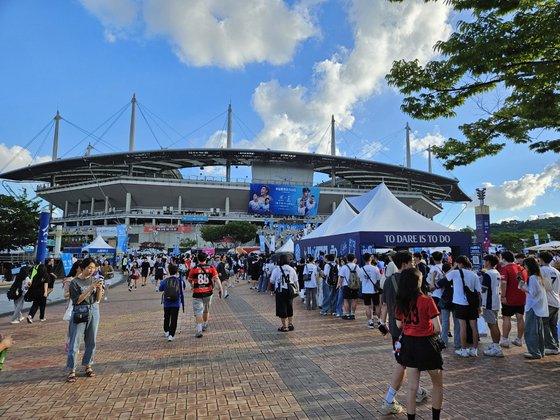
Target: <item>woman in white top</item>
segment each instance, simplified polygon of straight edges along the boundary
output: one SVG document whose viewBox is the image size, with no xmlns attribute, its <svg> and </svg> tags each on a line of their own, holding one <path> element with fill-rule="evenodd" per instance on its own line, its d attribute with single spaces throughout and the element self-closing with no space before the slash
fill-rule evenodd
<svg viewBox="0 0 560 420">
<path fill-rule="evenodd" d="M 306 303 L 305 310 L 315 310 L 317 307 L 317 288 L 318 286 L 316 281 L 317 267 L 314 263 L 314 257 L 311 255 L 308 256 L 308 261 L 304 268 L 303 274 L 304 278 L 304 284 L 306 291 Z"/>
<path fill-rule="evenodd" d="M 282 320 L 282 326 L 278 328 L 278 331 L 285 332 L 295 330 L 292 322 L 293 316 L 293 297 L 291 297 L 288 285 L 292 282 L 298 290 L 297 273 L 289 264 L 289 260 L 287 254 L 282 254 L 279 259 L 278 265 L 273 271 L 271 277 L 271 282 L 275 285 L 276 299 L 276 315 Z"/>
<path fill-rule="evenodd" d="M 539 359 L 545 356 L 545 352 L 543 318 L 548 316 L 548 306 L 545 288 L 539 266 L 535 258 L 529 257 L 524 260 L 523 264 L 528 274 L 528 280 L 526 284 L 521 277 L 521 270 L 518 274 L 519 288 L 527 293 L 525 308 L 525 326 L 524 337 L 528 352 L 523 356 L 530 359 Z"/>
</svg>

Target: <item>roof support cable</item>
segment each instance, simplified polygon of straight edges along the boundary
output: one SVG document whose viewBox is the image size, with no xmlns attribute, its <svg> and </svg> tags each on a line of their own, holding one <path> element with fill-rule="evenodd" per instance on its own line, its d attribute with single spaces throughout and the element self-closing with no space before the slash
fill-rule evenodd
<svg viewBox="0 0 560 420">
<path fill-rule="evenodd" d="M 37 158 L 45 143 L 52 130 L 53 126 L 51 124 L 51 126 L 44 136 L 43 140 L 40 145 L 32 159 L 32 161 L 35 161 L 36 157 Z"/>
<path fill-rule="evenodd" d="M 175 133 L 180 136 L 181 136 L 181 139 L 176 142 L 171 144 L 170 148 L 171 147 L 179 141 L 183 139 L 184 139 L 183 135 L 176 130 L 167 123 L 144 105 L 137 101 L 137 105 L 142 107 L 158 127 L 169 139 L 172 143 L 174 141 L 171 138 L 156 121 L 155 119 L 159 120 L 161 122 Z M 187 141 L 193 148 L 194 146 L 188 139 Z"/>
<path fill-rule="evenodd" d="M 65 119 L 62 120 L 87 135 L 86 137 L 79 142 L 72 148 L 62 156 L 61 155 L 61 159 L 63 157 L 78 146 L 81 143 L 85 140 L 91 137 L 98 140 L 102 141 L 108 146 L 112 149 L 118 151 L 123 151 L 106 142 L 99 137 L 98 137 L 73 123 Z"/>
<path fill-rule="evenodd" d="M 171 143 L 173 140 L 169 135 L 158 123 L 154 118 L 153 115 L 156 115 L 151 112 L 149 112 L 149 110 L 138 102 L 137 101 L 137 107 L 138 105 L 139 109 L 142 108 L 141 111 L 142 113 L 142 109 L 146 111 L 146 114 L 161 131 L 169 140 Z"/>
<path fill-rule="evenodd" d="M 232 114 L 236 120 L 237 121 L 240 123 L 240 127 L 242 130 L 245 136 L 248 140 L 248 137 L 243 129 L 242 125 L 246 127 L 249 132 L 267 149 L 271 149 L 254 133 L 253 133 L 251 129 L 238 117 L 236 113 L 232 112 Z"/>
<path fill-rule="evenodd" d="M 14 160 L 18 158 L 20 154 L 24 152 L 29 147 L 47 128 L 52 127 L 55 123 L 54 119 L 53 119 L 38 132 L 31 140 L 12 157 L 0 170 L 0 173 L 4 172 L 4 171 Z"/>
<path fill-rule="evenodd" d="M 320 140 L 319 139 L 319 143 L 321 143 L 324 137 L 330 128 L 331 124 L 330 122 L 323 127 L 322 127 L 318 130 L 312 136 L 308 137 L 307 141 L 300 146 L 296 151 L 298 151 L 302 150 L 305 146 L 311 142 L 311 140 L 315 138 L 319 133 L 323 132 L 323 134 Z M 324 153 L 327 154 L 329 153 Z"/>
<path fill-rule="evenodd" d="M 158 139 L 148 121 L 141 107 L 138 107 L 138 108 L 148 127 L 153 136 L 160 148 L 160 149 L 164 149 Z"/>
<path fill-rule="evenodd" d="M 222 116 L 222 115 L 227 114 L 227 111 L 224 111 L 224 112 L 220 114 L 214 118 L 190 132 L 173 143 L 172 143 L 170 147 L 171 147 L 183 140 L 187 138 L 187 137 L 201 129 L 207 125 L 211 123 Z M 188 140 L 186 141 L 194 148 L 195 146 Z"/>
</svg>

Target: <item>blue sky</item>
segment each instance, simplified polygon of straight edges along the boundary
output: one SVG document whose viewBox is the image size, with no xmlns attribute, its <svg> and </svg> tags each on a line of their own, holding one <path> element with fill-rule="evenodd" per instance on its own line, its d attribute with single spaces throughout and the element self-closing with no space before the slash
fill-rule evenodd
<svg viewBox="0 0 560 420">
<path fill-rule="evenodd" d="M 383 79 L 393 60 L 418 58 L 423 63 L 434 57 L 432 46 L 438 39 L 447 39 L 458 18 L 443 4 L 409 0 L 401 4 L 367 0 L 310 0 L 292 1 L 270 0 L 166 0 L 91 0 L 56 2 L 5 0 L 0 3 L 0 46 L 4 65 L 0 67 L 0 169 L 19 152 L 18 157 L 5 170 L 51 159 L 53 130 L 43 132 L 26 150 L 21 151 L 42 128 L 51 122 L 58 108 L 62 117 L 58 156 L 70 157 L 85 153 L 88 141 L 96 143 L 71 124 L 91 132 L 128 103 L 134 92 L 155 134 L 155 139 L 141 113 L 137 111 L 136 150 L 169 147 L 183 136 L 212 121 L 173 147 L 219 147 L 225 140 L 223 132 L 229 101 L 234 111 L 233 146 L 325 152 L 329 144 L 323 133 L 333 113 L 337 122 L 337 153 L 395 164 L 405 164 L 404 127 L 408 121 L 414 133 L 412 167 L 427 171 L 428 165 L 422 146 L 442 142 L 449 137 L 462 138 L 457 126 L 479 118 L 482 113 L 472 101 L 460 109 L 456 118 L 426 122 L 414 120 L 400 112 L 402 96 L 387 86 Z M 552 153 L 536 155 L 523 146 L 508 145 L 502 154 L 447 173 L 436 160 L 432 166 L 435 173 L 459 178 L 461 188 L 470 195 L 481 186 L 487 186 L 492 222 L 558 215 L 559 156 Z M 130 111 L 128 107 L 91 153 L 104 153 L 128 149 Z M 457 227 L 474 226 L 474 202 L 464 212 L 462 204 L 446 205 L 435 221 Z M 162 128 L 165 122 L 181 135 L 167 128 L 163 132 L 147 114 L 151 113 Z M 203 174 L 221 176 L 219 168 L 206 168 Z M 232 176 L 245 177 L 248 172 L 240 170 Z M 108 125 L 95 132 L 99 137 Z"/>
</svg>

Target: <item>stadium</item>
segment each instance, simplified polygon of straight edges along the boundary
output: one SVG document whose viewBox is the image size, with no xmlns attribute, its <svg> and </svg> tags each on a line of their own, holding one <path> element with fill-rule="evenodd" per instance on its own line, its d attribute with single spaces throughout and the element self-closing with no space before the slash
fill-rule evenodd
<svg viewBox="0 0 560 420">
<path fill-rule="evenodd" d="M 229 109 L 227 147 L 221 148 L 134 150 L 135 102 L 133 97 L 129 151 L 56 159 L 59 116 L 55 117 L 56 125 L 52 161 L 32 165 L 0 174 L 6 180 L 37 183 L 36 194 L 60 211 L 61 217 L 51 217 L 51 225 L 61 226 L 66 237 L 78 239 L 86 243 L 103 231 L 105 236 L 113 236 L 112 229 L 119 225 L 127 225 L 128 249 L 136 249 L 141 242 L 157 240 L 172 248 L 183 238 L 195 239 L 199 248 L 209 247 L 200 237 L 199 230 L 202 225 L 222 224 L 235 220 L 248 220 L 261 226 L 264 234 L 277 235 L 277 224 L 284 229 L 292 226 L 318 225 L 330 216 L 344 198 L 363 195 L 383 182 L 398 199 L 421 215 L 431 218 L 440 213 L 444 202 L 467 202 L 472 200 L 460 189 L 458 180 L 403 166 L 335 155 L 334 116 L 331 143 L 331 155 L 277 150 L 241 149 L 231 148 L 231 105 Z M 250 207 L 251 200 L 263 186 L 276 192 L 271 208 L 261 211 Z M 225 177 L 182 175 L 181 169 L 207 167 L 225 167 Z M 313 190 L 315 208 L 300 211 L 295 204 L 304 191 Z M 250 174 L 243 178 L 231 177 L 233 167 L 250 169 Z M 287 235 L 280 232 L 277 244 L 281 244 Z M 321 177 L 323 182 L 314 182 Z"/>
</svg>

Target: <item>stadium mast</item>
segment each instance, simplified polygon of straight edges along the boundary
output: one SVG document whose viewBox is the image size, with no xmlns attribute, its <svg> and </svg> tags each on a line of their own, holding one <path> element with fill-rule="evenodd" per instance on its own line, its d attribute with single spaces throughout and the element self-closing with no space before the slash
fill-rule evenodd
<svg viewBox="0 0 560 420">
<path fill-rule="evenodd" d="M 232 111 L 231 104 L 230 102 L 228 109 L 228 114 L 227 137 L 227 141 L 226 148 L 231 150 L 232 146 L 232 128 L 231 121 Z M 226 182 L 230 182 L 231 170 L 231 162 L 228 160 L 226 163 Z"/>
<path fill-rule="evenodd" d="M 131 118 L 130 135 L 129 142 L 129 151 L 132 152 L 134 151 L 135 141 L 135 119 L 136 103 L 137 101 L 134 93 L 131 101 L 132 105 Z"/>
<path fill-rule="evenodd" d="M 332 115 L 331 126 L 331 154 L 332 156 L 336 156 L 336 150 L 335 129 L 335 122 L 334 115 Z M 332 187 L 336 187 L 336 175 L 335 171 L 334 162 L 333 163 L 332 172 L 331 177 L 332 175 Z"/>
</svg>

